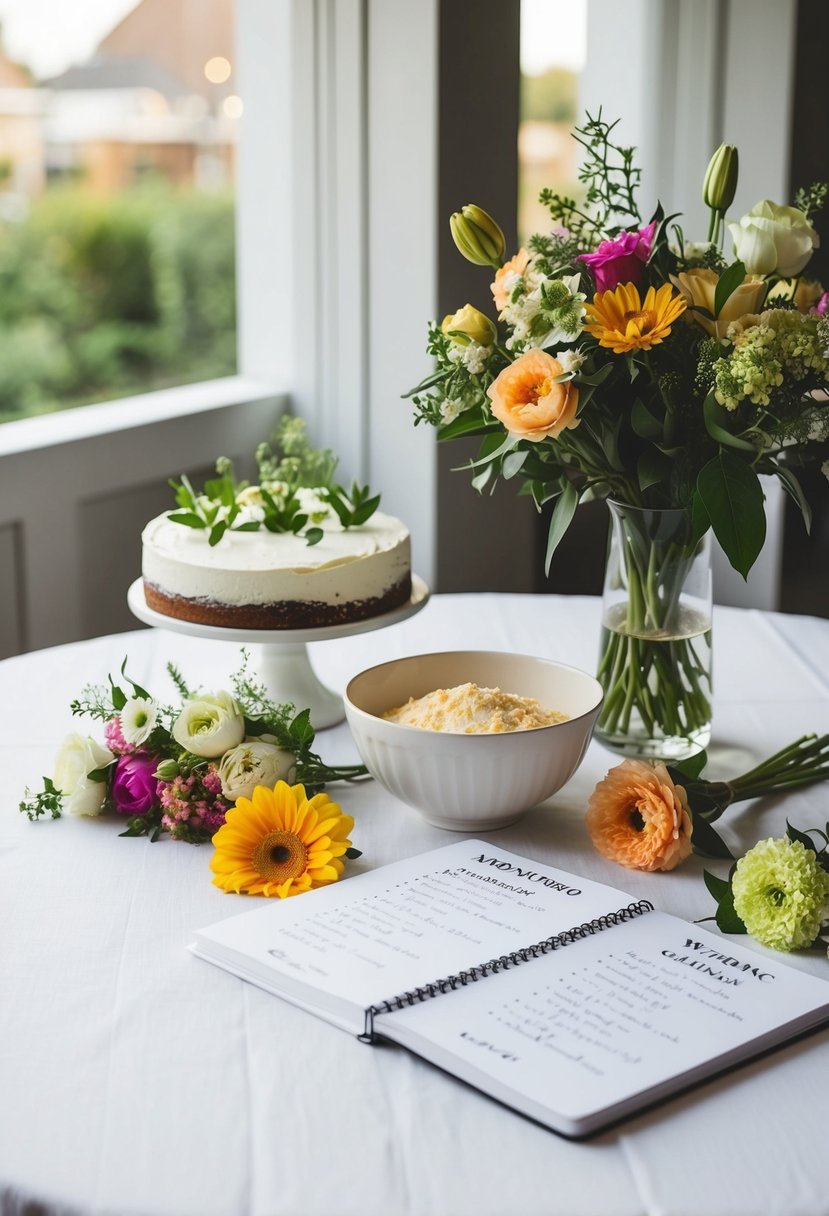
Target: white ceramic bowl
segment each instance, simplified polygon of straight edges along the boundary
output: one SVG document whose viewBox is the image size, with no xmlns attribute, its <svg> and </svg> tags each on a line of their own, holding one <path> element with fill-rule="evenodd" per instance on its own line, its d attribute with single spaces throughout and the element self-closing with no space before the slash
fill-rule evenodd
<svg viewBox="0 0 829 1216">
<path fill-rule="evenodd" d="M 521 813 L 550 797 L 570 779 L 583 758 L 603 698 L 599 681 L 581 670 L 543 658 L 490 651 L 453 651 L 406 657 L 366 669 L 349 682 L 344 699 L 346 716 L 361 757 L 372 776 L 394 796 L 417 809 L 431 824 L 447 829 L 472 832 L 499 828 L 515 821 Z M 551 726 L 509 733 L 472 735 L 426 730 L 386 721 L 380 715 L 391 708 L 440 688 L 450 688 L 468 682 L 516 695 L 536 698 L 544 707 L 568 713 L 570 720 Z"/>
</svg>

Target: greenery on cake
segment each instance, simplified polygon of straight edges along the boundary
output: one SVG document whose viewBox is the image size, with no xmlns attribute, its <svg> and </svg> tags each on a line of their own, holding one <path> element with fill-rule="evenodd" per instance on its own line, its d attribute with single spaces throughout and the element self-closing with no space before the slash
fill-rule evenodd
<svg viewBox="0 0 829 1216">
<path fill-rule="evenodd" d="M 354 480 L 349 492 L 334 479 L 338 458 L 328 449 L 316 449 L 309 443 L 303 419 L 285 416 L 280 421 L 273 444 L 261 443 L 256 453 L 260 481 L 254 484 L 236 480 L 233 461 L 221 456 L 216 463 L 216 477 L 207 480 L 201 492 L 197 492 L 184 474 L 179 482 L 171 481 L 178 509 L 169 514 L 170 521 L 195 529 L 208 531 L 210 546 L 218 544 L 227 531 L 254 532 L 264 527 L 269 532 L 302 535 L 309 546 L 318 543 L 324 535 L 324 525 L 336 519 L 342 528 L 358 527 L 367 522 L 379 505 L 380 495 L 372 495 L 368 486 L 361 486 Z"/>
</svg>

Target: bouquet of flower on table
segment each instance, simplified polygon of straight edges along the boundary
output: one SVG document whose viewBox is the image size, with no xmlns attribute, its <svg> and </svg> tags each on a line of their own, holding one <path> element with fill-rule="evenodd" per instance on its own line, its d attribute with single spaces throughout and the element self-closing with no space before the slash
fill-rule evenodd
<svg viewBox="0 0 829 1216">
<path fill-rule="evenodd" d="M 356 781 L 368 774 L 363 765 L 327 766 L 313 749 L 315 734 L 307 708 L 297 713 L 291 704 L 277 704 L 248 670 L 248 655 L 244 651 L 241 667 L 231 678 L 232 691 L 206 692 L 189 688 L 173 663 L 166 667 L 180 698 L 177 706 L 159 701 L 126 674 L 126 659 L 119 677 L 127 689 L 109 677 L 109 686 L 88 686 L 71 705 L 72 714 L 103 722 L 103 742 L 77 733 L 67 736 L 58 752 L 52 777 L 45 777 L 42 790 L 28 794 L 19 807 L 32 820 L 67 813 L 89 817 L 112 811 L 126 824 L 122 836 L 148 836 L 153 842 L 166 832 L 174 839 L 198 844 L 212 840 L 217 850 L 210 859 L 216 885 L 225 890 L 286 897 L 338 879 L 343 870 L 343 858 L 360 856 L 347 837 L 354 823 L 322 790 L 330 781 Z"/>
<path fill-rule="evenodd" d="M 638 714 L 647 732 L 694 737 L 695 727 L 711 718 L 708 677 L 681 618 L 680 595 L 701 539 L 711 528 L 735 569 L 746 576 L 764 544 L 766 526 L 760 474 L 775 475 L 809 521 L 809 509 L 796 473 L 799 465 L 829 458 L 829 406 L 819 393 L 829 382 L 829 294 L 804 275 L 818 238 L 812 222 L 827 193 L 824 184 L 799 192 L 792 207 L 761 201 L 735 223 L 724 223 L 737 185 L 737 149 L 723 145 L 713 156 L 702 187 L 711 218 L 707 242 L 692 242 L 660 205 L 646 223 L 637 204 L 638 175 L 633 150 L 614 143 L 614 126 L 597 115 L 575 131 L 583 150 L 584 204 L 546 190 L 541 193 L 552 223 L 507 260 L 503 234 L 491 216 L 471 204 L 449 220 L 456 246 L 468 260 L 495 271 L 491 287 L 496 320 L 468 304 L 429 327 L 428 347 L 435 371 L 412 392 L 416 421 L 434 425 L 441 440 L 480 435 L 480 451 L 468 466 L 479 492 L 516 479 L 539 510 L 551 503 L 546 570 L 580 503 L 597 496 L 623 505 L 624 550 L 618 575 L 624 594 L 620 619 L 607 623 L 599 669 L 606 696 L 598 728 L 608 738 Z M 730 256 L 723 247 L 726 230 L 734 250 Z"/>
</svg>

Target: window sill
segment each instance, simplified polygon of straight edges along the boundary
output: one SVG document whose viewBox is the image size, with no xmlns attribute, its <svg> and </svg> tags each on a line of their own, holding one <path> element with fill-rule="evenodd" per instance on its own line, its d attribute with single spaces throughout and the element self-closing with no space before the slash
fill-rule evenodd
<svg viewBox="0 0 829 1216">
<path fill-rule="evenodd" d="M 275 385 L 239 376 L 225 378 L 169 388 L 126 398 L 8 422 L 0 426 L 0 459 L 154 425 L 257 400 L 272 400 L 281 395 Z"/>
</svg>

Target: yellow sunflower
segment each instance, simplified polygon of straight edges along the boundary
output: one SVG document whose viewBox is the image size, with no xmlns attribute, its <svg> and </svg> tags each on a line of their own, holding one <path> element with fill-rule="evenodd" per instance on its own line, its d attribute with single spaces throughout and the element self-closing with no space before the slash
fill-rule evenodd
<svg viewBox="0 0 829 1216">
<path fill-rule="evenodd" d="M 343 872 L 344 864 L 340 859 L 352 845 L 347 836 L 355 823 L 323 792 L 309 799 L 302 784 L 291 786 L 280 780 L 273 789 L 257 785 L 250 800 L 241 796 L 227 814 L 225 823 L 213 837 L 215 851 L 210 864 L 214 875 L 213 883 L 227 892 L 272 895 L 282 898 L 336 881 Z"/>
<path fill-rule="evenodd" d="M 649 286 L 643 303 L 634 283 L 620 284 L 616 289 L 595 294 L 592 304 L 586 305 L 588 322 L 585 326 L 586 331 L 598 339 L 600 346 L 611 349 L 618 354 L 637 349 L 648 351 L 654 345 L 660 343 L 670 334 L 672 324 L 685 310 L 687 301 L 680 295 L 674 296 L 670 284 L 664 284 L 657 290 Z"/>
</svg>

